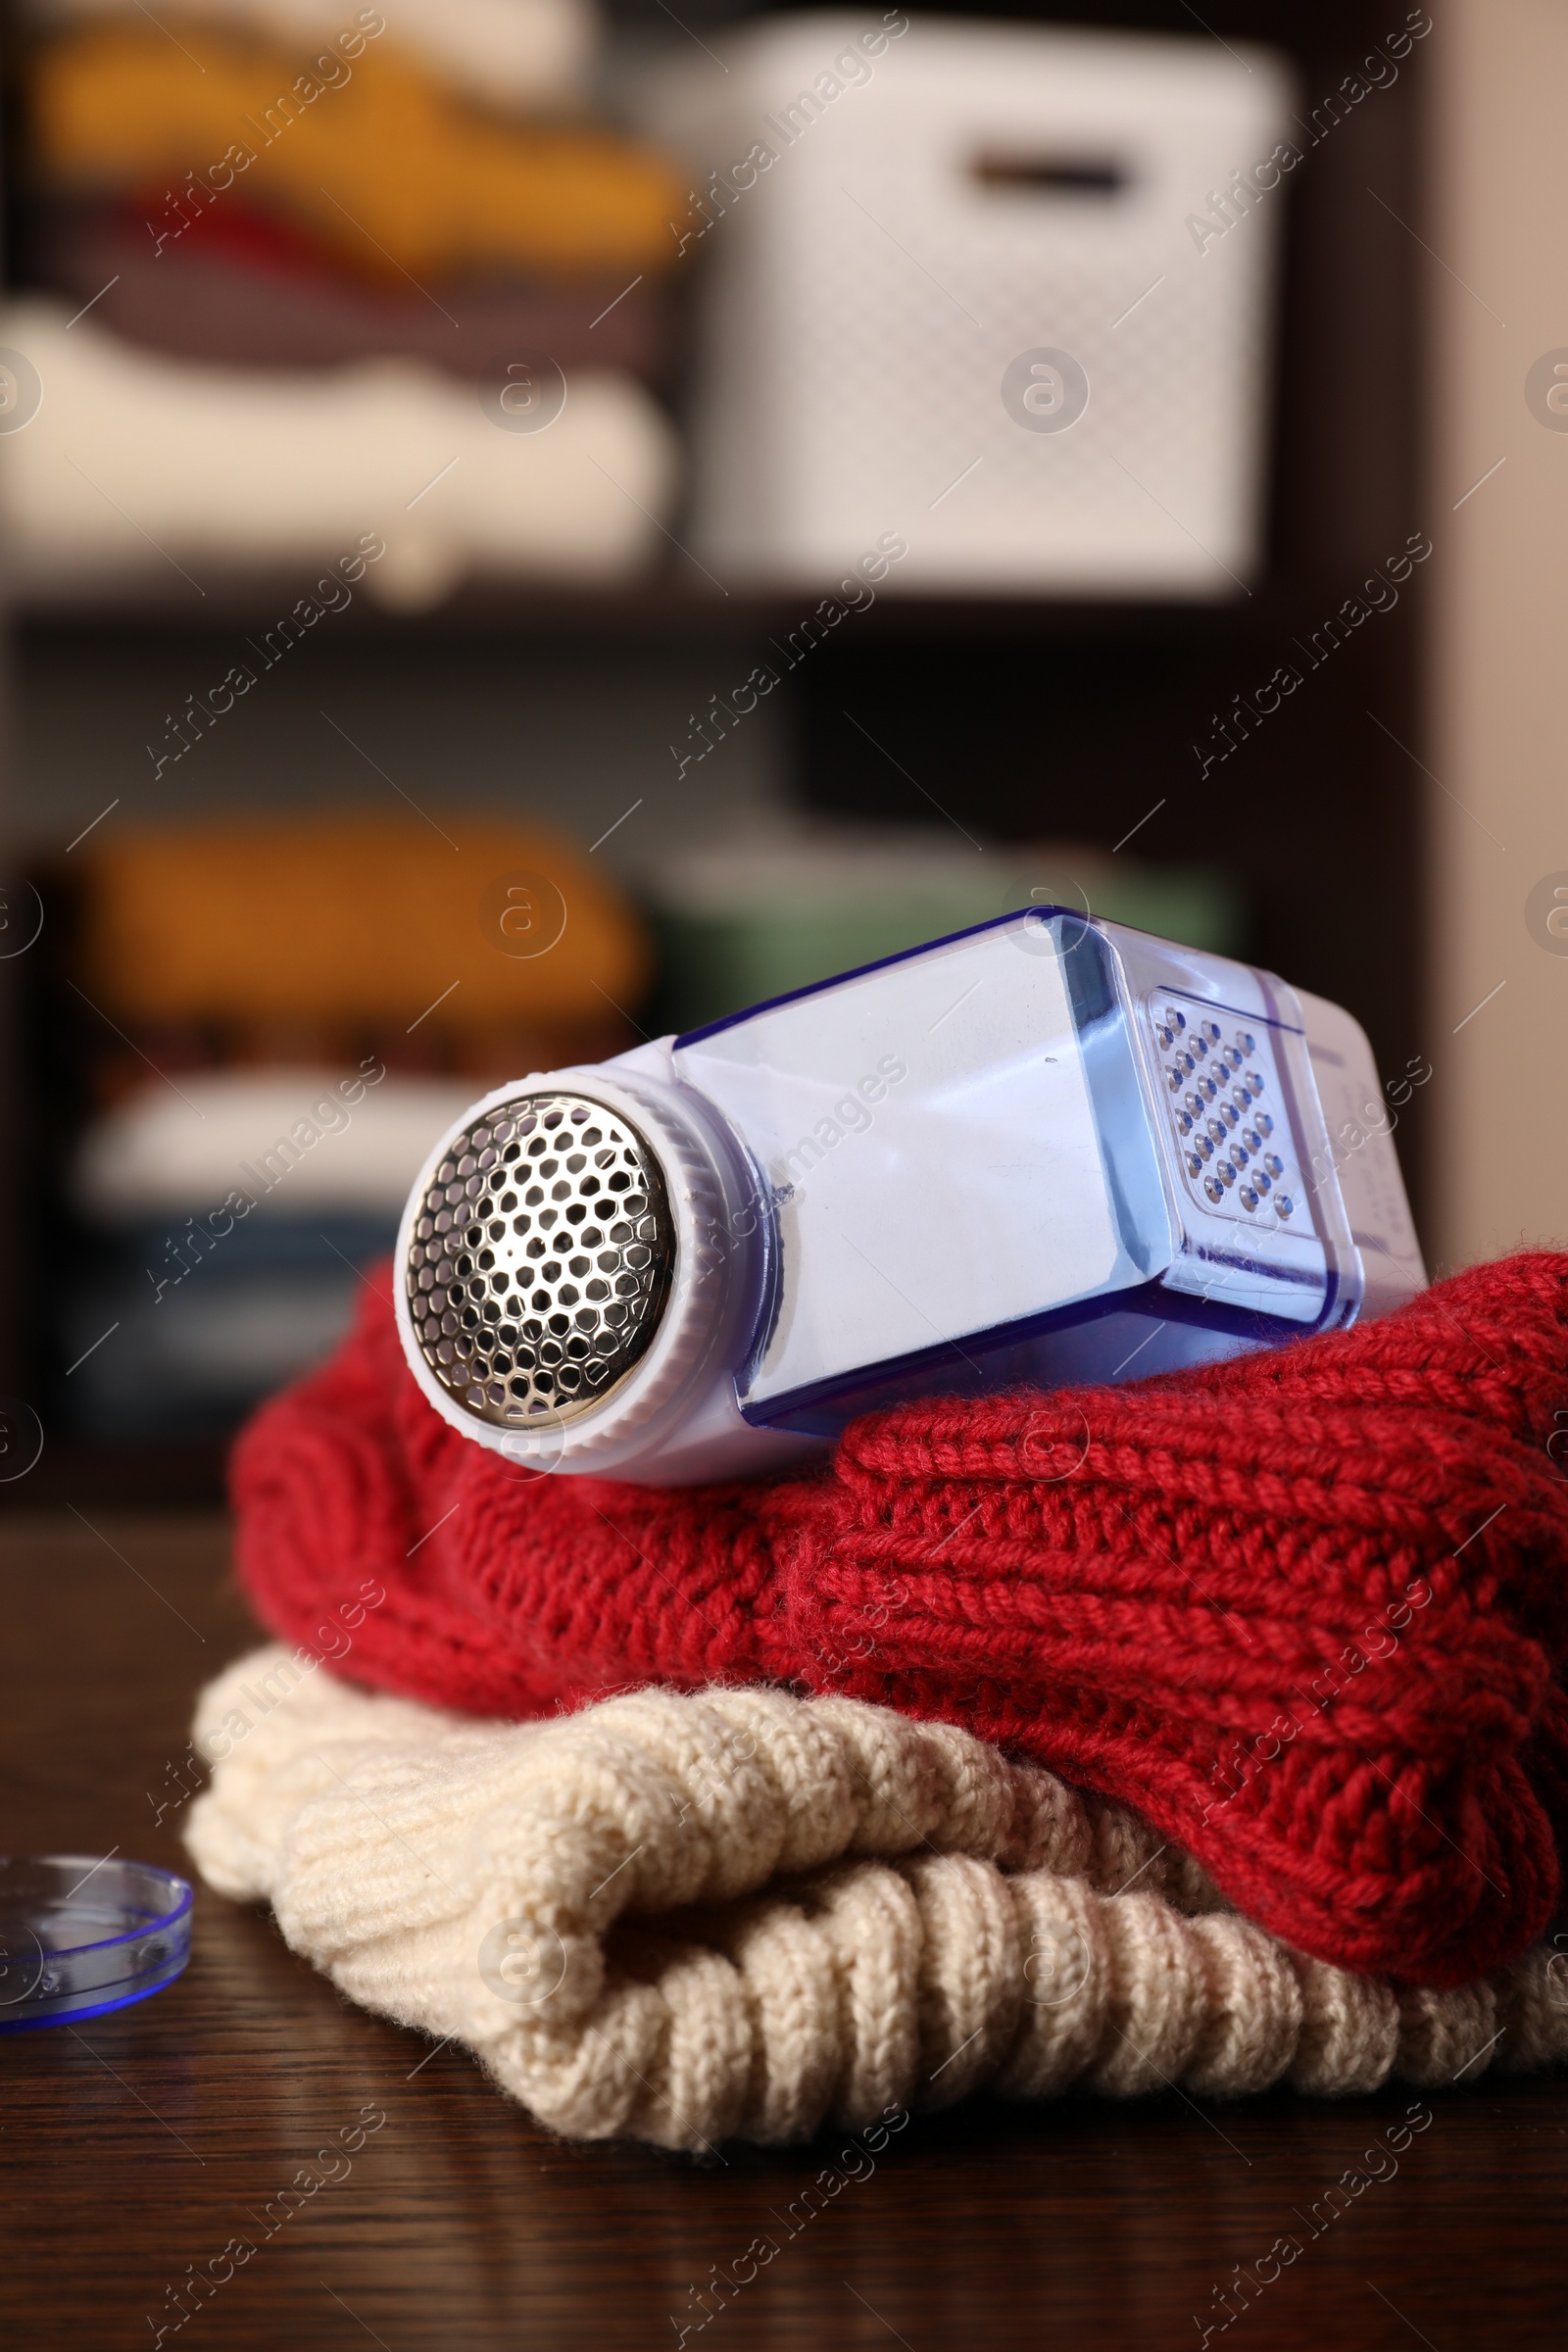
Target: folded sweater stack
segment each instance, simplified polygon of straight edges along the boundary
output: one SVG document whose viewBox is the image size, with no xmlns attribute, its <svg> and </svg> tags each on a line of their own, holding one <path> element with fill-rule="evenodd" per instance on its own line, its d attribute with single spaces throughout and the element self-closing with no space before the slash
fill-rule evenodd
<svg viewBox="0 0 1568 2352">
<path fill-rule="evenodd" d="M 408 350 L 471 375 L 510 344 L 543 343 L 560 363 L 657 365 L 661 320 L 657 284 L 675 257 L 666 223 L 681 184 L 663 160 L 595 122 L 585 88 L 598 26 L 585 0 L 514 0 L 478 14 L 410 4 L 351 13 L 334 4 L 280 11 L 262 0 L 179 7 L 168 36 L 140 11 L 107 0 L 38 45 L 28 77 L 33 166 L 52 278 L 134 338 L 189 356 L 273 367 Z M 593 341 L 588 322 L 619 294 L 624 298 Z"/>
<path fill-rule="evenodd" d="M 339 559 L 368 533 L 387 546 L 366 591 L 393 605 L 433 603 L 467 573 L 623 574 L 652 553 L 674 487 L 674 437 L 643 383 L 665 365 L 670 213 L 681 183 L 662 159 L 595 119 L 585 86 L 598 29 L 588 0 L 502 0 L 452 12 L 416 0 L 351 13 L 321 0 L 188 0 L 156 23 L 127 0 L 33 0 L 44 24 L 23 70 L 26 199 L 20 233 L 24 278 L 45 291 L 11 307 L 3 339 L 24 361 L 0 480 L 0 503 L 26 583 L 47 592 L 166 558 L 201 588 L 204 569 Z"/>
<path fill-rule="evenodd" d="M 1568 2019 L 1562 1958 L 1542 1944 L 1559 1895 L 1558 1844 L 1568 1814 L 1563 1674 L 1568 1660 L 1568 1495 L 1552 1451 L 1568 1357 L 1568 1257 L 1534 1252 L 1453 1278 L 1388 1321 L 1142 1387 L 916 1404 L 853 1426 L 828 1470 L 769 1486 L 668 1494 L 518 1473 L 441 1425 L 407 1377 L 384 1298 L 331 1364 L 261 1412 L 235 1459 L 240 1572 L 265 1621 L 345 1678 L 405 1695 L 370 1703 L 318 1676 L 356 1737 L 421 1747 L 390 1772 L 472 1868 L 535 1953 L 544 1928 L 565 1939 L 522 1808 L 505 1868 L 481 1829 L 465 1754 L 534 1753 L 542 1737 L 431 1718 L 430 1706 L 513 1720 L 582 1708 L 636 1783 L 638 1734 L 612 1693 L 655 1683 L 731 1718 L 783 1688 L 962 1732 L 985 1772 L 1023 1774 L 1037 1810 L 1061 1780 L 1150 1828 L 1125 1877 L 1179 1913 L 1232 1905 L 1272 1953 L 1277 2052 L 1297 2034 L 1315 1967 L 1361 1987 L 1387 2021 L 1416 1989 L 1472 2017 L 1518 1997 L 1515 2062 L 1540 2062 Z M 220 1883 L 279 1893 L 325 1834 L 321 1795 L 285 1730 L 294 1697 L 272 1727 L 270 1707 L 234 1710 L 196 1841 Z M 458 2015 L 437 1996 L 451 1954 L 408 1991 L 410 1910 L 365 1896 L 354 1937 L 378 1943 L 380 1991 L 343 1956 L 341 1888 L 296 1938 L 373 2002 L 413 2021 Z M 540 2112 L 556 2112 L 529 2068 L 571 2019 L 570 2064 L 584 2063 L 582 1984 L 524 2023 L 459 2025 Z M 1015 1948 L 1019 1873 L 1041 1868 L 1125 1906 L 1125 1881 L 1011 1830 L 947 1840 L 1009 1882 Z M 902 1862 L 911 1969 L 983 1968 L 985 1899 L 932 1913 Z M 1251 2015 L 1205 1937 L 1184 1942 L 1162 1910 L 1195 2019 Z M 620 1920 L 599 1993 L 624 2005 L 676 1961 L 636 1959 L 636 1885 L 591 1927 Z M 988 2031 L 1000 2080 L 1035 2006 L 1018 1964 Z M 650 1897 L 646 1912 L 739 1893 L 691 1860 L 688 1891 Z M 734 1920 L 696 1940 L 729 1986 Z M 738 1803 L 731 1765 L 698 1770 L 713 1804 Z M 278 1781 L 260 1768 L 275 1740 L 294 1757 Z M 792 1871 L 787 1840 L 747 1886 Z M 352 1633 L 336 1606 L 364 1589 Z M 853 1830 L 816 1862 L 859 1850 Z"/>
<path fill-rule="evenodd" d="M 635 911 L 585 851 L 550 829 L 443 807 L 439 834 L 416 813 L 99 826 L 76 850 L 76 973 L 82 988 L 65 1005 L 76 1066 L 86 1065 L 95 1107 L 74 1150 L 70 1197 L 85 1228 L 52 1306 L 76 1427 L 119 1441 L 232 1427 L 263 1396 L 325 1356 L 351 1323 L 361 1267 L 385 1255 L 430 1140 L 507 1071 L 597 1060 L 629 1045 L 651 959 Z M 282 633 L 256 643 L 227 685 L 168 723 L 166 765 L 200 747 L 202 727 L 245 725 L 235 706 L 266 685 L 269 662 L 305 659 Z M 322 720 L 320 735 L 350 760 L 357 751 Z M 113 1320 L 114 1345 L 92 1347 Z"/>
</svg>

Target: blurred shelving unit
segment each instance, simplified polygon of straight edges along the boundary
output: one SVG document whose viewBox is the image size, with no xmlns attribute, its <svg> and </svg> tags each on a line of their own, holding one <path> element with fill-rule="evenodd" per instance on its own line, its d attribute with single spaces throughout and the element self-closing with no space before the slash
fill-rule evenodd
<svg viewBox="0 0 1568 2352">
<path fill-rule="evenodd" d="M 1357 1011 L 1386 1069 L 1419 1050 L 1422 990 L 1419 687 L 1423 577 L 1353 633 L 1286 710 L 1203 777 L 1195 751 L 1236 695 L 1247 696 L 1415 532 L 1439 530 L 1421 503 L 1425 406 L 1421 359 L 1423 52 L 1417 45 L 1398 72 L 1314 147 L 1290 186 L 1279 317 L 1267 572 L 1249 592 L 1206 604 L 886 596 L 790 678 L 731 792 L 767 788 L 812 809 L 907 823 L 946 808 L 1000 839 L 1077 839 L 1109 851 L 1135 834 L 1142 857 L 1222 863 L 1246 886 L 1257 957 Z M 412 679 L 444 715 L 417 740 L 420 796 L 494 791 L 498 742 L 510 722 L 526 729 L 534 688 L 620 717 L 608 776 L 608 808 L 630 776 L 668 777 L 668 726 L 692 696 L 720 688 L 800 613 L 800 598 L 723 595 L 672 546 L 659 574 L 625 589 L 466 590 L 426 612 L 394 614 L 362 599 L 305 651 L 312 704 L 338 695 L 403 728 Z M 164 805 L 146 779 L 141 721 L 167 681 L 196 683 L 221 638 L 266 626 L 292 581 L 211 578 L 200 596 L 172 572 L 81 595 L 9 597 L 4 610 L 6 719 L 3 858 L 19 873 L 123 789 L 147 816 Z M 1336 89 L 1404 12 L 1345 0 L 1303 11 L 1277 0 L 1206 0 L 1201 19 L 1181 0 L 1082 0 L 1069 11 L 1021 5 L 966 9 L 951 0 L 942 13 L 1117 27 L 1273 45 L 1293 62 L 1306 107 Z M 4 965 L 5 1246 L 0 1270 L 0 1389 L 25 1397 L 38 1388 L 40 1311 L 51 1280 L 49 1172 L 37 1153 L 28 1058 L 28 957 Z M 175 1494 L 212 1483 L 218 1454 L 210 1445 L 165 1458 L 69 1455 L 74 1493 Z M 332 791 L 324 765 L 285 760 L 268 784 L 265 747 L 228 774 L 219 762 L 168 804 L 184 808 Z M 557 745 L 531 785 L 539 808 L 574 789 L 558 712 L 542 730 Z M 681 10 L 696 38 L 739 10 L 692 0 Z M 657 0 L 617 0 L 611 22 L 647 30 Z M 1420 1130 L 1414 1118 L 1400 1136 L 1420 1215 Z"/>
</svg>

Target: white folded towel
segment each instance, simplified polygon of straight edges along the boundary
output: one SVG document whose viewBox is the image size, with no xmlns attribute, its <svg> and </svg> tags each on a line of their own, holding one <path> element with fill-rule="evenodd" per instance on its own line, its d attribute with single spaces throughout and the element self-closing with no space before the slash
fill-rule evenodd
<svg viewBox="0 0 1568 2352">
<path fill-rule="evenodd" d="M 634 574 L 662 544 L 659 519 L 672 507 L 678 465 L 674 429 L 643 386 L 613 372 L 574 374 L 556 420 L 538 432 L 504 430 L 483 409 L 478 392 L 415 360 L 387 358 L 323 371 L 262 372 L 172 360 L 125 345 L 54 302 L 28 298 L 0 312 L 0 345 L 24 356 L 42 387 L 31 420 L 0 433 L 0 522 L 12 578 L 23 593 L 184 572 L 193 611 L 212 580 L 245 569 L 328 565 L 355 557 L 368 536 L 386 550 L 347 573 L 380 602 L 412 608 L 436 602 L 466 577 L 545 576 L 600 581 Z M 12 404 L 24 416 L 30 385 Z"/>
<path fill-rule="evenodd" d="M 263 1069 L 182 1073 L 178 1093 L 151 1086 L 94 1119 L 78 1146 L 72 1190 L 80 1209 L 99 1224 L 122 1224 L 219 1209 L 237 1191 L 262 1214 L 368 1216 L 397 1220 L 432 1144 L 473 1099 L 473 1081 L 417 1078 L 384 1073 L 350 1105 L 338 1072 L 272 1065 Z"/>
</svg>

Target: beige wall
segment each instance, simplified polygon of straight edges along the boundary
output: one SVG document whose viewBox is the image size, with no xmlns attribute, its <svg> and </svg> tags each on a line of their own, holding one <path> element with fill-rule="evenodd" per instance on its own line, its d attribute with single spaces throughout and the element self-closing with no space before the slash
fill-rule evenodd
<svg viewBox="0 0 1568 2352">
<path fill-rule="evenodd" d="M 1430 63 L 1436 85 L 1428 156 L 1427 238 L 1440 261 L 1426 265 L 1436 430 L 1428 475 L 1435 609 L 1428 668 L 1429 850 L 1431 860 L 1430 1013 L 1436 1200 L 1429 1236 L 1434 1272 L 1544 1238 L 1568 1242 L 1568 955 L 1544 952 L 1526 927 L 1531 887 L 1568 866 L 1568 431 L 1547 430 L 1526 408 L 1525 375 L 1539 356 L 1568 344 L 1568 9 L 1556 0 L 1434 0 Z M 1506 462 L 1472 497 L 1462 495 L 1500 459 Z"/>
</svg>

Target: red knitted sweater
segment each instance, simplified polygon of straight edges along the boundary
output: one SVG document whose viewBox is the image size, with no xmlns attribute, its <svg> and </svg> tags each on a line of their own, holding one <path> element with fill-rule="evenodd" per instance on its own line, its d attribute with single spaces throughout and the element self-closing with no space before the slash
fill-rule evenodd
<svg viewBox="0 0 1568 2352">
<path fill-rule="evenodd" d="M 240 1439 L 233 1465 L 240 1575 L 265 1621 L 358 1680 L 472 1712 L 525 1717 L 651 1680 L 683 1689 L 761 1677 L 956 1722 L 1136 1808 L 1201 1859 L 1238 1907 L 1300 1948 L 1342 1965 L 1438 1984 L 1501 1964 L 1541 1932 L 1559 1889 L 1553 1828 L 1568 1826 L 1568 1255 L 1530 1253 L 1459 1274 L 1388 1320 L 1224 1366 L 1127 1387 L 915 1404 L 852 1426 L 829 1466 L 771 1485 L 665 1492 L 518 1471 L 446 1427 L 417 1393 L 379 1295 L 333 1361 L 265 1406 Z M 348 1632 L 340 1611 L 369 1577 L 386 1592 Z"/>
</svg>

